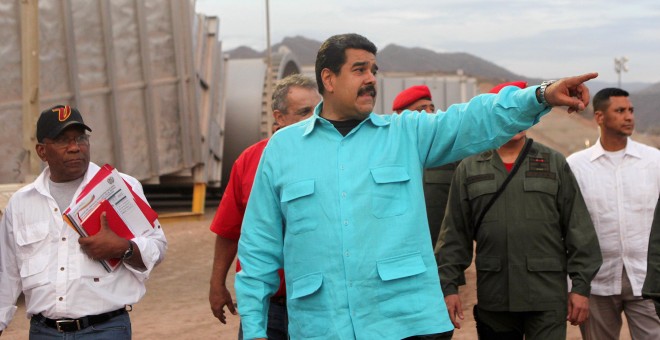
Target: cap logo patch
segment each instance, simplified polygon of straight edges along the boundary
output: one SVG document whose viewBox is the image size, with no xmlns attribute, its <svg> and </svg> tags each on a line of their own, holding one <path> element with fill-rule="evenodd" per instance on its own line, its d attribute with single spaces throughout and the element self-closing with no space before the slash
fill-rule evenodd
<svg viewBox="0 0 660 340">
<path fill-rule="evenodd" d="M 52 111 L 58 113 L 58 120 L 61 122 L 65 121 L 69 118 L 71 114 L 71 110 L 70 106 L 67 105 L 65 106 L 53 109 Z"/>
</svg>

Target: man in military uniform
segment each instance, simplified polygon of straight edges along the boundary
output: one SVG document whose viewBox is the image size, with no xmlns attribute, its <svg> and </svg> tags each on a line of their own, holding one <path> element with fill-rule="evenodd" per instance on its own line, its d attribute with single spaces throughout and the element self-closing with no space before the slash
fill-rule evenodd
<svg viewBox="0 0 660 340">
<path fill-rule="evenodd" d="M 473 309 L 480 339 L 536 339 L 566 339 L 566 319 L 574 325 L 582 324 L 588 318 L 588 299 L 591 282 L 602 262 L 597 236 L 577 183 L 563 155 L 526 137 L 525 132 L 521 132 L 500 148 L 464 159 L 457 169 L 451 185 L 447 214 L 443 223 L 436 252 L 442 288 L 450 317 L 456 328 L 460 328 L 459 319 L 463 319 L 462 308 L 457 286 L 465 284 L 464 271 L 472 262 L 473 240 L 476 240 L 476 258 L 478 306 Z M 510 181 L 493 202 L 489 203 L 510 174 Z M 567 273 L 573 283 L 569 294 L 566 279 Z M 518 87 L 508 86 L 501 91 L 517 91 Z"/>
<path fill-rule="evenodd" d="M 424 192 L 428 221 L 431 237 L 432 246 L 436 245 L 442 221 L 444 217 L 452 176 L 460 160 L 437 167 L 429 168 L 424 171 Z M 432 99 L 431 92 L 427 85 L 416 85 L 405 89 L 398 94 L 393 101 L 393 112 L 400 113 L 406 110 L 434 113 L 436 109 Z"/>
<path fill-rule="evenodd" d="M 648 250 L 647 272 L 642 290 L 643 298 L 652 299 L 655 306 L 656 313 L 660 318 L 660 197 L 657 202 L 651 229 Z"/>
</svg>

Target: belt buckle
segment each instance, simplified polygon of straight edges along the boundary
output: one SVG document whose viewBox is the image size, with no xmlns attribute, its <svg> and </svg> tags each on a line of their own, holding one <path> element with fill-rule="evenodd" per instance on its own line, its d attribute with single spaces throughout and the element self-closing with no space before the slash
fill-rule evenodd
<svg viewBox="0 0 660 340">
<path fill-rule="evenodd" d="M 57 331 L 60 332 L 64 332 L 68 331 L 62 328 L 65 327 L 69 324 L 75 325 L 77 329 L 76 330 L 76 331 L 81 329 L 79 320 L 67 319 L 63 319 L 65 320 L 56 320 L 55 322 Z"/>
</svg>

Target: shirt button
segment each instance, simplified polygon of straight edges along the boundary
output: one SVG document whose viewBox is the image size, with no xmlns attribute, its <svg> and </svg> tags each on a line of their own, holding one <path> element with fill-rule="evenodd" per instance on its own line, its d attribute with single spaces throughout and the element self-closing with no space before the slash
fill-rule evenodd
<svg viewBox="0 0 660 340">
<path fill-rule="evenodd" d="M 65 299 L 63 297 L 58 297 L 60 298 L 57 300 L 62 301 Z"/>
<path fill-rule="evenodd" d="M 350 257 L 350 255 L 348 251 L 346 251 L 345 254 L 346 257 Z"/>
<path fill-rule="evenodd" d="M 344 223 L 342 223 L 346 226 L 348 226 L 349 223 L 348 220 L 344 220 Z"/>
<path fill-rule="evenodd" d="M 344 166 L 342 165 L 341 164 L 339 168 L 341 169 L 339 170 L 344 170 Z"/>
<path fill-rule="evenodd" d="M 353 286 L 352 281 L 349 281 L 348 284 L 349 287 L 352 287 Z"/>
<path fill-rule="evenodd" d="M 57 212 L 58 210 L 58 208 L 54 208 L 54 211 Z"/>
<path fill-rule="evenodd" d="M 60 271 L 64 271 L 65 269 L 66 268 L 62 267 L 61 266 Z"/>
<path fill-rule="evenodd" d="M 62 237 L 61 239 L 62 241 L 66 241 L 66 237 Z"/>
<path fill-rule="evenodd" d="M 346 198 L 347 195 L 346 192 L 342 192 L 341 196 L 342 194 L 342 198 Z"/>
</svg>

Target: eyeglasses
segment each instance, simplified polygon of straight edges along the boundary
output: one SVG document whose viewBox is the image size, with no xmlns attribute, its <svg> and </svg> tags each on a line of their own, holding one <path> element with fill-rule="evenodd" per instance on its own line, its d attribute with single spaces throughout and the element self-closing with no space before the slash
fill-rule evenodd
<svg viewBox="0 0 660 340">
<path fill-rule="evenodd" d="M 66 148 L 70 145 L 72 141 L 76 143 L 77 146 L 89 146 L 89 139 L 90 135 L 83 134 L 73 138 L 68 138 L 64 136 L 61 136 L 55 139 L 51 142 L 45 142 L 40 144 L 48 144 L 52 145 L 56 148 L 62 149 Z"/>
</svg>

